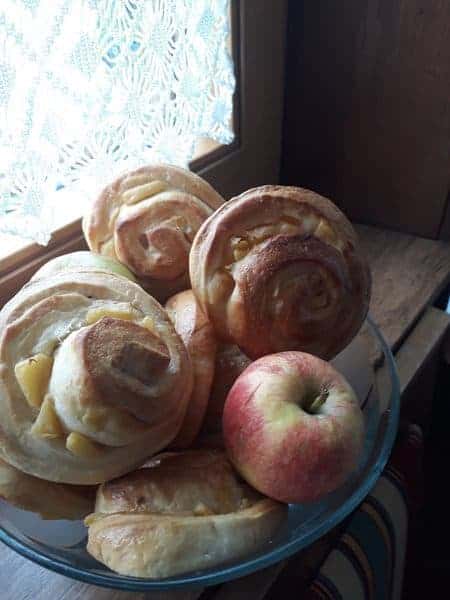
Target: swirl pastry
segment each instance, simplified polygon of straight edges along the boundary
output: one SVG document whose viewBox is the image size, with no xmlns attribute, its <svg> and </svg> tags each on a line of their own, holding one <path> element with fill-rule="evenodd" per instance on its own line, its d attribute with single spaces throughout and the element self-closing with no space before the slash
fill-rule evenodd
<svg viewBox="0 0 450 600">
<path fill-rule="evenodd" d="M 114 259 L 87 251 L 79 251 L 58 256 L 48 261 L 40 268 L 35 273 L 31 279 L 32 281 L 48 277 L 52 275 L 60 272 L 76 270 L 89 271 L 99 271 L 113 273 L 123 276 L 132 281 L 137 281 L 129 269 Z"/>
<path fill-rule="evenodd" d="M 257 550 L 272 537 L 285 515 L 286 507 L 261 495 L 239 480 L 223 453 L 206 450 L 199 450 L 176 454 L 162 454 L 144 468 L 101 486 L 97 492 L 96 512 L 85 520 L 89 527 L 87 549 L 90 554 L 113 570 L 122 574 L 150 578 L 162 578 L 198 569 L 211 567 Z"/>
<path fill-rule="evenodd" d="M 195 299 L 191 290 L 186 290 L 170 298 L 166 305 L 166 309 L 174 325 L 175 329 L 183 341 L 188 351 L 192 363 L 194 379 L 193 388 L 183 423 L 179 432 L 171 445 L 176 448 L 186 448 L 190 446 L 196 437 L 201 427 L 207 406 L 214 372 L 214 362 L 216 350 L 216 340 L 212 326 L 206 318 Z"/>
<path fill-rule="evenodd" d="M 96 488 L 92 486 L 76 486 L 51 482 L 28 475 L 24 473 L 0 459 L 0 497 L 16 507 L 39 514 L 45 520 L 57 520 L 61 519 L 72 520 L 80 520 L 93 511 L 95 504 L 95 494 Z"/>
<path fill-rule="evenodd" d="M 223 198 L 205 181 L 191 172 L 168 165 L 155 165 L 141 168 L 122 176 L 104 189 L 83 221 L 83 230 L 90 249 L 97 253 L 117 259 L 128 267 L 137 277 L 144 288 L 161 302 L 173 294 L 189 287 L 188 258 L 192 241 L 202 222 L 223 202 Z"/>
<path fill-rule="evenodd" d="M 130 470 L 172 441 L 181 426 L 192 386 L 190 359 L 184 346 L 163 308 L 138 285 L 120 276 L 98 272 L 73 271 L 54 275 L 28 284 L 0 312 L 0 457 L 26 473 L 52 481 L 76 484 L 100 483 Z"/>
<path fill-rule="evenodd" d="M 331 358 L 344 348 L 358 331 L 367 313 L 370 293 L 370 273 L 366 262 L 359 251 L 356 233 L 347 219 L 332 202 L 310 191 L 295 187 L 263 186 L 248 191 L 224 204 L 202 226 L 195 237 L 190 256 L 190 272 L 192 289 L 219 336 L 225 341 L 237 344 L 251 359 L 285 350 L 302 350 L 326 359 Z"/>
</svg>

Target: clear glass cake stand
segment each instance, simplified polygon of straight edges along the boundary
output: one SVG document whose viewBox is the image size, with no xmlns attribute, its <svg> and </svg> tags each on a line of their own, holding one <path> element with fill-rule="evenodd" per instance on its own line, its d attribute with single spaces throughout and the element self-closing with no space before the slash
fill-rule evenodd
<svg viewBox="0 0 450 600">
<path fill-rule="evenodd" d="M 285 523 L 274 538 L 256 553 L 243 559 L 211 569 L 194 572 L 162 580 L 149 580 L 118 575 L 90 557 L 85 550 L 86 530 L 82 522 L 56 521 L 44 521 L 34 514 L 14 508 L 0 500 L 0 540 L 23 556 L 49 569 L 75 579 L 105 587 L 135 591 L 165 590 L 179 588 L 195 587 L 199 588 L 224 582 L 255 572 L 281 560 L 306 547 L 337 525 L 357 507 L 376 483 L 389 457 L 397 431 L 400 401 L 399 386 L 395 364 L 389 348 L 375 324 L 369 318 L 365 325 L 366 335 L 358 337 L 333 361 L 339 370 L 345 374 L 357 392 L 364 412 L 366 424 L 366 440 L 357 470 L 343 486 L 320 501 L 306 505 L 290 505 Z M 378 354 L 378 369 L 373 369 L 373 356 Z"/>
</svg>

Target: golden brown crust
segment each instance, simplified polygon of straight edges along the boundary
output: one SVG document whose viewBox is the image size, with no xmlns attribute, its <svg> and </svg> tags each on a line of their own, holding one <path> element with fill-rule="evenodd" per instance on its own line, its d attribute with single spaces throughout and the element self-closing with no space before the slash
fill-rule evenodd
<svg viewBox="0 0 450 600">
<path fill-rule="evenodd" d="M 183 341 L 189 353 L 193 367 L 194 381 L 193 389 L 184 420 L 181 428 L 171 445 L 175 448 L 188 448 L 196 437 L 201 427 L 207 408 L 213 378 L 216 349 L 216 340 L 212 326 L 199 306 L 191 290 L 186 290 L 169 299 L 166 304 L 166 308 L 177 332 Z"/>
<path fill-rule="evenodd" d="M 192 376 L 189 356 L 164 309 L 137 285 L 120 276 L 97 272 L 70 271 L 29 283 L 0 311 L 0 456 L 26 473 L 53 481 L 77 484 L 99 483 L 128 471 L 172 441 L 181 426 L 192 386 Z M 30 368 L 35 371 L 43 359 L 48 381 L 39 379 L 31 394 L 29 388 Z M 35 390 L 40 389 L 40 397 L 36 398 Z"/>
<path fill-rule="evenodd" d="M 147 467 L 114 481 L 102 485 L 97 492 L 96 512 L 85 520 L 89 528 L 87 550 L 96 558 L 117 572 L 128 575 L 153 578 L 166 577 L 197 569 L 211 567 L 228 560 L 233 560 L 258 549 L 272 537 L 285 516 L 286 507 L 262 496 L 240 481 L 228 462 L 224 453 L 205 450 L 160 455 Z"/>
<path fill-rule="evenodd" d="M 93 511 L 95 504 L 95 498 L 96 488 L 92 486 L 76 486 L 51 482 L 28 475 L 24 473 L 0 459 L 0 498 L 21 509 L 39 514 L 44 520 L 57 520 L 61 519 L 72 520 L 80 520 Z"/>
<path fill-rule="evenodd" d="M 216 331 L 224 341 L 237 344 L 251 358 L 290 349 L 302 350 L 326 358 L 331 358 L 346 346 L 359 329 L 367 313 L 370 296 L 370 274 L 368 266 L 359 249 L 356 234 L 351 224 L 332 202 L 310 191 L 299 188 L 278 186 L 264 186 L 247 191 L 219 208 L 200 228 L 192 246 L 190 257 L 190 272 L 193 291 Z"/>
<path fill-rule="evenodd" d="M 260 498 L 259 494 L 238 479 L 224 452 L 212 450 L 188 450 L 183 452 L 167 452 L 156 456 L 139 469 L 122 477 L 103 484 L 98 490 L 95 511 L 99 513 L 138 512 L 169 514 L 181 513 L 202 514 L 220 514 L 240 510 Z"/>
<path fill-rule="evenodd" d="M 275 533 L 283 520 L 284 507 L 267 498 L 249 508 L 236 513 L 206 516 L 149 515 L 137 513 L 114 514 L 93 518 L 90 525 L 87 549 L 92 556 L 113 570 L 124 575 L 148 578 L 163 578 L 211 567 L 240 558 L 262 549 Z"/>
<path fill-rule="evenodd" d="M 91 383 L 88 394 L 97 396 L 98 401 L 121 410 L 125 410 L 138 420 L 149 424 L 163 418 L 168 409 L 159 396 L 143 398 L 142 386 L 150 386 L 167 368 L 170 362 L 170 353 L 163 341 L 152 331 L 136 323 L 118 319 L 104 317 L 99 321 L 80 331 L 76 343 L 85 370 L 90 374 Z M 107 360 L 105 360 L 105 349 L 107 349 Z"/>
<path fill-rule="evenodd" d="M 170 295 L 189 287 L 188 257 L 192 241 L 200 225 L 224 200 L 206 181 L 189 171 L 169 165 L 152 165 L 124 174 L 104 189 L 83 221 L 83 230 L 90 249 L 97 253 L 116 258 L 130 269 L 148 291 L 160 301 L 165 301 Z"/>
</svg>

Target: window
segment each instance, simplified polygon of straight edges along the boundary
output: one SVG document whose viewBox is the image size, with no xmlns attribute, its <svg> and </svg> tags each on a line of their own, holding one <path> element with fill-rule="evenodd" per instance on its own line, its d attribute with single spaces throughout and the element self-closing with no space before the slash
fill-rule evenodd
<svg viewBox="0 0 450 600">
<path fill-rule="evenodd" d="M 44 244 L 48 243 L 52 231 L 80 217 L 101 189 L 119 173 L 153 162 L 166 162 L 186 167 L 195 152 L 204 154 L 210 140 L 226 145 L 234 139 L 231 123 L 235 82 L 233 65 L 229 51 L 230 23 L 229 0 L 212 3 L 207 0 L 148 0 L 144 1 L 88 0 L 55 0 L 51 2 L 36 0 L 6 0 L 0 11 L 0 42 L 4 45 L 0 74 L 0 157 L 3 168 L 0 192 L 3 206 L 0 210 L 0 230 Z"/>
<path fill-rule="evenodd" d="M 227 139 L 216 137 L 220 143 L 203 138 L 197 140 L 196 156 L 189 166 L 209 180 L 226 198 L 256 184 L 277 182 L 278 176 L 282 112 L 284 51 L 286 3 L 275 0 L 231 0 L 227 19 L 232 32 L 232 52 L 237 83 L 232 112 L 234 141 L 226 146 L 220 142 L 232 140 L 230 135 Z M 27 280 L 32 271 L 52 256 L 84 247 L 79 219 L 73 220 L 77 215 L 72 214 L 72 223 L 67 223 L 67 216 L 59 222 L 49 244 L 45 247 L 34 244 L 16 248 L 2 240 L 0 248 L 0 273 L 1 299 L 5 299 Z M 22 4 L 29 10 L 38 5 L 38 0 L 9 0 L 0 6 L 0 29 L 5 26 L 5 10 L 13 4 Z M 82 5 L 103 6 L 104 10 L 116 4 L 111 0 L 58 0 L 58 5 Z M 145 0 L 146 6 L 175 5 L 177 1 Z M 214 4 L 201 0 L 185 0 L 184 4 L 198 8 Z M 79 197 L 75 196 L 71 206 L 79 213 L 81 207 Z M 139 1 L 124 0 L 120 5 L 124 7 L 138 6 Z M 216 4 L 223 7 L 228 4 L 225 0 Z M 164 69 L 159 60 L 159 68 Z M 148 35 L 147 29 L 142 35 Z"/>
</svg>

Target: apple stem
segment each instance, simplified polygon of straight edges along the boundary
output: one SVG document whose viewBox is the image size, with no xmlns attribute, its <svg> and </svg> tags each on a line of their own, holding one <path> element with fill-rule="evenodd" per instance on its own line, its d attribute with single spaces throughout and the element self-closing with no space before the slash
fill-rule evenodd
<svg viewBox="0 0 450 600">
<path fill-rule="evenodd" d="M 310 405 L 308 409 L 309 414 L 314 414 L 318 412 L 321 407 L 325 402 L 328 396 L 328 391 L 324 390 L 316 397 Z"/>
</svg>

